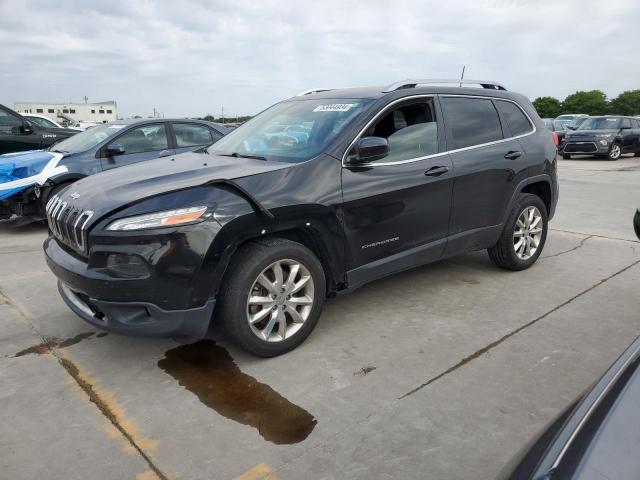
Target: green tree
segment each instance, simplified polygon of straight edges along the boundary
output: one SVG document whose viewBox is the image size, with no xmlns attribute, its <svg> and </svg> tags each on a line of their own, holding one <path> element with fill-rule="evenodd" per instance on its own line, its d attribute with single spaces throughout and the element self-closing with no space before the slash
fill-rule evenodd
<svg viewBox="0 0 640 480">
<path fill-rule="evenodd" d="M 547 96 L 545 97 L 538 97 L 532 102 L 536 110 L 540 117 L 545 118 L 554 118 L 562 113 L 562 105 L 560 101 L 553 97 Z"/>
<path fill-rule="evenodd" d="M 585 113 L 591 115 L 601 115 L 606 113 L 609 108 L 605 93 L 599 90 L 593 90 L 591 91 L 579 91 L 566 97 L 562 105 L 562 108 L 565 113 Z"/>
<path fill-rule="evenodd" d="M 612 100 L 610 101 L 609 112 L 612 113 L 624 115 L 640 115 L 640 90 L 633 90 L 629 91 L 625 91 Z"/>
</svg>

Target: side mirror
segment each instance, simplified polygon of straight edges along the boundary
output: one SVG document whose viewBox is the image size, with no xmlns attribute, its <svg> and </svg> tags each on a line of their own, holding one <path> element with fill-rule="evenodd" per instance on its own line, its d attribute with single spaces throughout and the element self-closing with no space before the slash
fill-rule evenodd
<svg viewBox="0 0 640 480">
<path fill-rule="evenodd" d="M 106 151 L 105 152 L 107 156 L 115 156 L 124 154 L 125 152 L 124 146 L 119 144 L 111 144 L 106 147 Z"/>
<path fill-rule="evenodd" d="M 22 125 L 21 130 L 23 134 L 32 134 L 34 131 L 33 127 L 30 123 L 26 122 Z"/>
<path fill-rule="evenodd" d="M 364 163 L 377 160 L 386 157 L 389 153 L 389 146 L 387 138 L 370 136 L 371 137 L 364 137 L 359 140 L 355 146 L 355 156 L 350 159 L 350 163 Z"/>
</svg>

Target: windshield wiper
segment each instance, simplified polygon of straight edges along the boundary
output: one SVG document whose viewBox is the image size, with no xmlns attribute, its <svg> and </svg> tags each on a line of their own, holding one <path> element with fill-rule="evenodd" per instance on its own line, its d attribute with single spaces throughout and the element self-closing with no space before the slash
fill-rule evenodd
<svg viewBox="0 0 640 480">
<path fill-rule="evenodd" d="M 226 154 L 219 154 L 222 156 L 229 156 L 237 158 L 244 158 L 261 160 L 265 161 L 267 160 L 266 158 L 262 156 L 254 155 L 241 154 L 237 152 L 232 152 L 234 153 Z"/>
<path fill-rule="evenodd" d="M 69 151 L 54 149 L 53 149 L 49 151 L 56 153 L 60 153 L 64 154 L 69 153 Z"/>
</svg>

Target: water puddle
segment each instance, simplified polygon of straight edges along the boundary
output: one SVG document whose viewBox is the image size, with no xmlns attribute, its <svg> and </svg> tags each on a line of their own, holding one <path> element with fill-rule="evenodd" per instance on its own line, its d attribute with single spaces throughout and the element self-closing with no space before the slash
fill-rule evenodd
<svg viewBox="0 0 640 480">
<path fill-rule="evenodd" d="M 50 353 L 52 348 L 64 348 L 76 344 L 85 339 L 92 337 L 96 332 L 85 332 L 70 338 L 66 338 L 50 337 L 46 338 L 44 342 L 27 348 L 15 354 L 14 357 L 19 357 L 30 354 L 34 354 L 41 355 Z"/>
<path fill-rule="evenodd" d="M 292 444 L 304 441 L 318 423 L 311 414 L 302 408 L 288 401 L 269 386 L 242 372 L 225 349 L 209 339 L 192 344 L 179 346 L 167 351 L 164 358 L 158 361 L 158 366 L 177 381 L 183 387 L 198 397 L 202 403 L 226 418 L 257 429 L 259 434 L 265 439 L 276 444 Z"/>
</svg>

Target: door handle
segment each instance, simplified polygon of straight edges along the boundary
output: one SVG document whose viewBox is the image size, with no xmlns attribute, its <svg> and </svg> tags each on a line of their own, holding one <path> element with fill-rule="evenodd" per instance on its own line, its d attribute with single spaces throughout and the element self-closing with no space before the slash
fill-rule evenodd
<svg viewBox="0 0 640 480">
<path fill-rule="evenodd" d="M 164 157 L 172 155 L 172 151 L 168 150 L 164 150 L 160 152 L 159 157 Z"/>
<path fill-rule="evenodd" d="M 504 156 L 505 159 L 514 160 L 522 156 L 522 152 L 518 151 L 508 151 Z"/>
<path fill-rule="evenodd" d="M 449 171 L 448 167 L 444 166 L 434 166 L 425 171 L 425 176 L 437 177 L 446 173 Z"/>
</svg>

